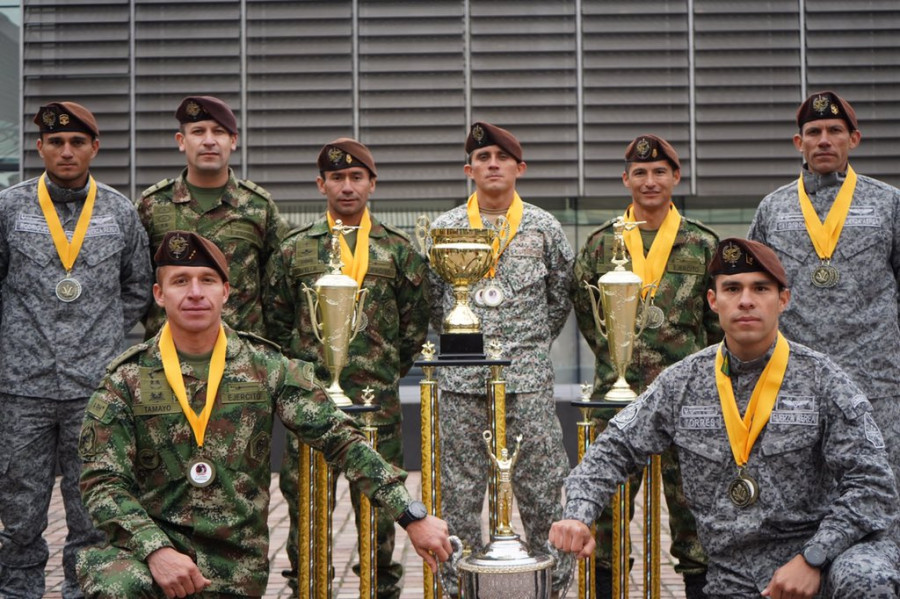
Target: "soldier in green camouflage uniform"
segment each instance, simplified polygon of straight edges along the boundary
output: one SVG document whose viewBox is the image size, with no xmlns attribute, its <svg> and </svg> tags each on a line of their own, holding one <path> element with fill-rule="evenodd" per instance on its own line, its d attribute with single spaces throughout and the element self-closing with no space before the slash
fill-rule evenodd
<svg viewBox="0 0 900 599">
<path fill-rule="evenodd" d="M 721 332 L 716 315 L 710 310 L 705 297 L 710 280 L 706 270 L 718 242 L 717 234 L 696 220 L 681 218 L 669 257 L 653 301 L 666 316 L 659 328 L 646 328 L 636 340 L 626 379 L 639 394 L 668 366 L 721 339 Z M 675 150 L 664 140 L 650 134 L 634 139 L 626 152 L 626 170 L 622 179 L 632 193 L 635 221 L 647 220 L 650 229 L 641 229 L 645 252 L 651 247 L 662 219 L 667 215 L 673 189 L 680 177 L 680 164 Z M 585 283 L 596 285 L 599 277 L 613 269 L 613 221 L 609 221 L 590 234 L 576 261 L 575 272 L 579 284 L 574 301 L 579 328 L 596 356 L 594 390 L 594 399 L 601 399 L 617 378 L 610 360 L 608 343 L 598 336 Z M 702 597 L 707 559 L 697 537 L 695 520 L 684 502 L 680 471 L 674 447 L 661 455 L 662 477 L 673 541 L 671 553 L 679 561 L 675 569 L 684 576 L 688 597 Z M 597 523 L 597 575 L 598 597 L 610 597 L 612 520 L 611 509 L 607 508 Z M 601 431 L 616 411 L 605 408 L 594 413 Z M 642 477 L 637 475 L 631 479 L 632 511 Z"/>
<path fill-rule="evenodd" d="M 153 294 L 168 316 L 168 326 L 151 340 L 130 349 L 111 364 L 106 377 L 89 403 L 80 440 L 80 453 L 85 463 L 81 480 L 82 498 L 97 525 L 107 534 L 108 543 L 79 553 L 78 572 L 86 597 L 239 596 L 260 597 L 265 591 L 269 569 L 268 556 L 269 455 L 273 421 L 276 415 L 305 442 L 319 450 L 384 512 L 403 521 L 417 552 L 434 566 L 434 559 L 447 560 L 450 548 L 446 524 L 434 517 L 413 518 L 409 515 L 411 499 L 403 484 L 406 473 L 386 463 L 369 445 L 351 419 L 337 408 L 314 381 L 312 364 L 285 358 L 274 345 L 251 334 L 221 327 L 221 308 L 229 292 L 226 259 L 214 244 L 190 232 L 171 232 L 154 257 L 161 266 Z M 167 379 L 164 337 L 170 332 L 189 404 L 196 413 L 205 407 L 207 386 L 215 384 L 216 343 L 225 335 L 224 371 L 203 437 L 190 426 Z"/>
<path fill-rule="evenodd" d="M 184 99 L 175 114 L 182 126 L 175 137 L 187 160 L 187 168 L 175 179 L 165 179 L 145 190 L 137 204 L 140 218 L 150 237 L 151 254 L 156 251 L 165 233 L 172 230 L 194 231 L 213 241 L 228 257 L 230 279 L 235 283 L 235 289 L 224 309 L 224 319 L 233 328 L 264 335 L 261 294 L 265 266 L 278 247 L 280 240 L 287 228 L 268 191 L 250 181 L 237 179 L 228 165 L 229 154 L 237 148 L 237 121 L 229 107 L 219 99 L 209 96 L 192 96 Z M 147 340 L 157 333 L 164 321 L 164 312 L 154 304 L 150 308 L 144 322 Z"/>
<path fill-rule="evenodd" d="M 362 287 L 369 291 L 364 304 L 366 326 L 350 344 L 348 362 L 341 372 L 341 386 L 354 403 L 361 403 L 362 390 L 367 386 L 373 388 L 380 410 L 373 415 L 377 429 L 377 449 L 384 459 L 396 466 L 402 466 L 401 409 L 398 380 L 408 372 L 426 337 L 428 322 L 426 263 L 412 247 L 407 234 L 370 216 L 371 229 L 368 235 L 368 267 Z M 288 356 L 317 364 L 316 376 L 321 380 L 331 380 L 325 364 L 323 346 L 314 335 L 303 286 L 311 287 L 326 272 L 330 252 L 331 234 L 328 219 L 324 217 L 290 232 L 283 241 L 279 253 L 272 259 L 266 296 L 268 335 L 283 347 Z M 319 187 L 326 196 L 329 216 L 349 226 L 358 226 L 366 207 L 369 192 L 375 188 L 376 167 L 372 156 L 364 144 L 343 137 L 323 146 L 317 161 L 320 170 Z M 378 598 L 397 599 L 401 590 L 402 565 L 392 559 L 395 538 L 393 520 L 389 513 L 379 511 L 377 525 L 377 572 Z M 296 435 L 289 435 L 281 472 L 280 487 L 288 501 L 291 525 L 288 548 L 292 571 L 288 577 L 292 588 L 296 585 L 297 547 L 298 442 Z M 359 522 L 359 488 L 351 484 L 351 495 L 358 526 Z M 351 244 L 361 234 L 358 229 L 350 237 Z"/>
</svg>

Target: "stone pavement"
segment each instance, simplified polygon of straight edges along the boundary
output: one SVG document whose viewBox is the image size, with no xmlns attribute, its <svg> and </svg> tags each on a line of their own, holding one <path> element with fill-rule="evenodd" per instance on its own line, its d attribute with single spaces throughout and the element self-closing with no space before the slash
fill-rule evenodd
<svg viewBox="0 0 900 599">
<path fill-rule="evenodd" d="M 356 557 L 356 533 L 346 480 L 340 476 L 337 488 L 336 508 L 333 515 L 334 544 L 333 551 L 336 576 L 333 597 L 337 599 L 350 599 L 358 597 L 358 579 L 350 568 Z M 290 597 L 290 591 L 281 575 L 281 571 L 289 567 L 285 549 L 288 527 L 287 505 L 278 488 L 278 474 L 274 473 L 271 485 L 272 504 L 269 517 L 270 535 L 270 575 L 266 598 Z M 49 524 L 45 534 L 50 550 L 50 559 L 46 567 L 46 598 L 59 599 L 63 578 L 61 560 L 63 544 L 67 531 L 62 501 L 57 481 L 50 507 Z M 398 527 L 395 555 L 405 566 L 405 583 L 401 599 L 423 598 L 423 563 L 412 548 L 403 530 Z M 672 568 L 672 559 L 667 552 L 671 542 L 668 530 L 668 517 L 663 500 L 663 512 L 661 526 L 662 569 L 660 599 L 680 599 L 684 597 L 681 579 Z M 638 543 L 634 549 L 635 566 L 631 574 L 630 598 L 644 597 L 643 590 L 638 583 L 642 575 L 642 547 Z M 631 531 L 636 544 L 643 534 L 642 495 L 639 495 Z M 417 497 L 420 491 L 420 472 L 410 472 L 407 484 Z M 516 510 L 512 522 L 516 531 L 523 530 Z M 487 534 L 487 514 L 486 507 L 483 516 L 485 535 Z M 577 592 L 570 588 L 567 598 L 577 598 Z"/>
</svg>

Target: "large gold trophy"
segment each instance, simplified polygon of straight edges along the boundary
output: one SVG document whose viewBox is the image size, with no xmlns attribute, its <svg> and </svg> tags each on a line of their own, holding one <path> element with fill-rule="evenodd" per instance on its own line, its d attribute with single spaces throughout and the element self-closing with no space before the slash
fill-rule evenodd
<svg viewBox="0 0 900 599">
<path fill-rule="evenodd" d="M 469 290 L 472 284 L 484 278 L 499 258 L 500 248 L 508 237 L 509 225 L 503 218 L 496 229 L 450 228 L 431 228 L 427 217 L 423 215 L 417 221 L 416 234 L 423 253 L 428 257 L 432 269 L 453 287 L 455 306 L 443 317 L 439 359 L 450 359 L 476 356 L 484 359 L 483 338 L 480 331 L 480 321 L 469 305 Z M 495 240 L 499 241 L 495 250 Z"/>
<path fill-rule="evenodd" d="M 304 287 L 308 302 L 313 332 L 318 340 L 324 345 L 324 354 L 325 364 L 332 376 L 331 382 L 325 391 L 335 404 L 342 407 L 354 405 L 342 389 L 339 382 L 340 374 L 348 359 L 349 344 L 365 326 L 364 301 L 368 290 L 360 288 L 355 280 L 341 272 L 343 266 L 340 256 L 340 235 L 355 228 L 344 226 L 340 220 L 336 220 L 332 230 L 331 253 L 329 260 L 329 267 L 331 271 L 317 279 L 312 289 Z"/>
<path fill-rule="evenodd" d="M 597 333 L 608 341 L 610 359 L 617 375 L 617 380 L 603 398 L 612 401 L 631 401 L 638 396 L 630 387 L 625 378 L 627 368 L 631 361 L 634 342 L 646 325 L 646 305 L 649 292 L 642 300 L 641 295 L 643 282 L 640 276 L 624 268 L 629 261 L 623 236 L 624 232 L 638 226 L 640 222 L 627 222 L 620 216 L 613 226 L 615 236 L 612 262 L 617 268 L 601 276 L 596 286 L 583 282 L 589 293 Z M 601 305 L 603 316 L 599 315 Z M 596 294 L 600 297 L 599 306 Z M 641 309 L 640 318 L 637 312 Z"/>
</svg>

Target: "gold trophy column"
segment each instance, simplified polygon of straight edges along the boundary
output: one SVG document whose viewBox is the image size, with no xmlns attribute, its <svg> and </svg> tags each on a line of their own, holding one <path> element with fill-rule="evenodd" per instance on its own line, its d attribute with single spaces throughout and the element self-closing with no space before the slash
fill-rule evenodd
<svg viewBox="0 0 900 599">
<path fill-rule="evenodd" d="M 660 597 L 660 531 L 661 509 L 660 499 L 661 495 L 661 464 L 659 455 L 653 455 L 648 460 L 648 464 L 644 473 L 644 564 L 644 598 L 649 599 L 655 599 Z"/>
<path fill-rule="evenodd" d="M 315 477 L 314 468 L 316 451 L 307 445 L 299 444 L 299 493 L 298 538 L 298 593 L 300 597 L 308 598 L 315 597 L 314 557 L 315 519 L 314 495 L 313 490 Z"/>
<path fill-rule="evenodd" d="M 586 383 L 581 385 L 581 396 L 579 402 L 572 402 L 572 405 L 577 405 L 581 413 L 582 419 L 577 423 L 578 429 L 578 463 L 582 461 L 595 437 L 595 427 L 590 417 L 591 406 L 587 405 L 590 401 L 592 386 Z M 596 584 L 594 579 L 596 560 L 595 554 L 591 554 L 589 558 L 578 561 L 578 595 L 579 599 L 596 599 Z M 596 526 L 592 524 L 591 529 L 592 536 L 596 536 Z"/>
<path fill-rule="evenodd" d="M 431 515 L 440 517 L 440 439 L 437 382 L 434 377 L 435 373 L 435 365 L 429 365 L 435 358 L 435 345 L 428 341 L 422 348 L 422 360 L 419 364 L 423 371 L 424 379 L 420 381 L 421 452 L 421 488 L 422 500 Z M 443 595 L 439 579 L 431 571 L 427 564 L 423 563 L 424 581 L 424 599 L 440 599 Z"/>
<path fill-rule="evenodd" d="M 506 409 L 505 405 L 506 393 L 506 382 L 502 378 L 503 364 L 490 364 L 491 377 L 487 384 L 489 422 L 492 438 L 491 452 L 499 457 L 502 449 L 506 447 Z M 488 495 L 489 499 L 489 530 L 493 531 L 497 529 L 499 523 L 497 519 L 499 504 L 499 497 L 500 473 L 495 468 L 493 477 L 489 477 Z M 489 360 L 500 360 L 501 354 L 501 345 L 495 340 L 488 344 L 487 355 Z"/>
<path fill-rule="evenodd" d="M 360 599 L 377 599 L 377 566 L 376 562 L 377 528 L 376 509 L 367 496 L 360 494 L 360 527 L 358 532 L 359 544 L 360 574 Z M 365 425 L 362 430 L 372 448 L 377 447 L 377 428 L 372 424 L 373 412 L 369 411 L 364 415 Z M 362 398 L 365 406 L 369 407 L 373 406 L 374 394 L 370 387 L 365 387 Z"/>
</svg>

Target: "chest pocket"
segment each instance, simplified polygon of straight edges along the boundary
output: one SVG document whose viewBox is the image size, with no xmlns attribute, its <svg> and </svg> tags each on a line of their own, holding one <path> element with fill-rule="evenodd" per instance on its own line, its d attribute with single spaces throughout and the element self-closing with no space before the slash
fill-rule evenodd
<svg viewBox="0 0 900 599">
<path fill-rule="evenodd" d="M 718 501 L 718 492 L 715 481 L 725 481 L 734 475 L 734 463 L 729 445 L 720 428 L 715 432 L 708 429 L 679 427 L 676 431 L 674 442 L 677 447 L 685 495 L 691 505 L 699 507 L 711 507 Z"/>
<path fill-rule="evenodd" d="M 237 240 L 248 243 L 258 251 L 262 249 L 263 245 L 261 234 L 255 224 L 246 220 L 234 220 L 226 223 L 220 228 L 216 236 L 228 241 L 233 241 Z"/>
<path fill-rule="evenodd" d="M 397 271 L 396 267 L 392 261 L 382 260 L 372 260 L 369 263 L 366 275 L 375 277 L 391 279 L 395 279 L 397 275 Z"/>
<path fill-rule="evenodd" d="M 547 268 L 543 260 L 543 236 L 533 232 L 523 232 L 517 234 L 502 255 L 501 259 L 508 263 L 506 269 L 508 273 L 504 278 L 514 293 L 513 297 L 525 297 L 521 292 L 532 286 L 543 282 L 548 273 Z"/>
</svg>

